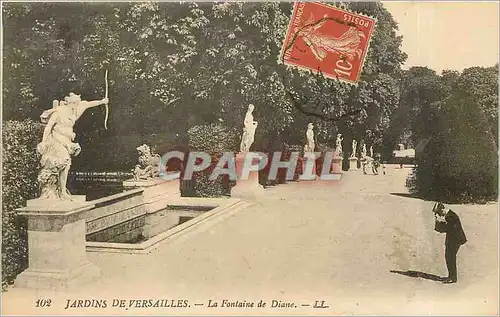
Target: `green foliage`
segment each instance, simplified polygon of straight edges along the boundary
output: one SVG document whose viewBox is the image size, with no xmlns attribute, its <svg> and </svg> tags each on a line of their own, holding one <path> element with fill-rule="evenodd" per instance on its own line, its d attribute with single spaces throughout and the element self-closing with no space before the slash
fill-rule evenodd
<svg viewBox="0 0 500 317">
<path fill-rule="evenodd" d="M 130 172 L 137 163 L 138 158 L 137 147 L 143 144 L 147 144 L 153 152 L 160 155 L 160 156 L 173 149 L 177 139 L 169 133 L 162 133 L 160 134 L 153 133 L 149 134 L 138 134 L 115 136 L 111 136 L 100 138 L 80 138 L 79 142 L 84 145 L 81 153 L 72 160 L 72 170 L 81 171 L 125 171 Z M 100 163 L 96 166 L 95 161 Z"/>
<path fill-rule="evenodd" d="M 299 159 L 295 170 L 294 177 L 294 181 L 297 181 L 302 173 L 303 172 L 302 167 L 302 158 L 304 150 L 303 146 L 299 145 L 287 144 L 285 142 L 285 158 L 282 160 L 289 160 L 290 156 L 292 152 L 296 152 L 299 153 Z"/>
<path fill-rule="evenodd" d="M 189 140 L 189 146 L 191 151 L 196 151 L 205 152 L 211 155 L 212 159 L 210 167 L 203 171 L 194 173 L 195 184 L 194 187 L 196 196 L 203 197 L 214 197 L 230 195 L 230 183 L 228 177 L 223 174 L 214 180 L 210 180 L 209 178 L 219 159 L 224 152 L 235 152 L 237 144 L 237 137 L 240 135 L 233 130 L 227 129 L 223 124 L 213 123 L 209 125 L 195 126 L 188 130 Z"/>
<path fill-rule="evenodd" d="M 210 173 L 206 171 L 200 172 L 194 172 L 195 181 L 194 185 L 195 197 L 213 197 L 230 196 L 230 186 L 226 176 L 220 176 L 215 180 L 209 180 Z"/>
<path fill-rule="evenodd" d="M 229 129 L 220 123 L 212 123 L 208 125 L 195 126 L 188 130 L 189 138 L 189 146 L 191 150 L 202 151 L 213 154 L 217 154 L 230 151 L 233 152 L 236 150 L 239 133 L 234 130 Z"/>
<path fill-rule="evenodd" d="M 498 96 L 498 69 L 496 76 L 491 76 L 492 68 L 484 68 L 474 67 L 463 71 L 459 76 L 447 72 L 440 78 L 441 82 L 437 85 L 433 80 L 426 83 L 431 87 L 426 88 L 429 93 L 435 91 L 434 87 L 439 86 L 441 91 L 448 91 L 443 100 L 425 104 L 427 109 L 419 111 L 416 116 L 416 122 L 420 122 L 419 136 L 429 138 L 429 142 L 422 152 L 417 154 L 417 167 L 413 176 L 409 181 L 409 187 L 416 193 L 426 198 L 456 202 L 480 202 L 497 198 L 498 170 L 498 149 L 496 137 L 492 132 L 493 128 L 491 122 L 496 121 L 498 117 L 497 110 L 492 108 L 495 103 L 493 95 Z M 472 80 L 484 77 L 485 81 Z"/>
<path fill-rule="evenodd" d="M 326 80 L 320 76 L 315 76 L 303 72 L 291 71 L 286 75 L 286 86 L 293 97 L 293 104 L 295 108 L 301 108 L 306 112 L 312 112 L 322 118 L 314 122 L 318 131 L 317 136 L 318 142 L 334 145 L 336 132 L 344 134 L 345 144 L 350 144 L 353 138 L 358 140 L 363 139 L 369 144 L 380 144 L 383 135 L 395 110 L 398 106 L 400 90 L 398 84 L 401 64 L 405 61 L 406 55 L 400 49 L 402 38 L 396 35 L 397 24 L 381 3 L 350 2 L 336 4 L 377 18 L 377 22 L 365 63 L 360 82 L 358 86 L 352 86 L 333 80 Z M 349 118 L 336 121 L 329 119 L 361 108 L 360 113 Z M 295 135 L 290 130 L 286 132 Z"/>
<path fill-rule="evenodd" d="M 464 70 L 461 76 L 456 81 L 457 88 L 464 93 L 466 97 L 471 99 L 476 102 L 479 108 L 484 115 L 485 133 L 489 134 L 495 141 L 495 144 L 498 146 L 498 120 L 498 78 L 499 72 L 498 65 L 486 68 L 480 67 L 472 67 Z"/>
<path fill-rule="evenodd" d="M 378 21 L 367 57 L 361 83 L 355 87 L 314 74 L 279 65 L 277 61 L 292 9 L 292 3 L 266 2 L 248 3 L 46 3 L 9 3 L 4 6 L 4 72 L 14 74 L 4 80 L 4 118 L 37 118 L 42 111 L 50 107 L 53 99 L 60 99 L 73 90 L 86 99 L 102 98 L 104 91 L 104 69 L 109 70 L 110 130 L 103 130 L 104 108 L 88 110 L 75 128 L 82 147 L 91 153 L 109 146 L 105 139 L 130 135 L 147 135 L 164 132 L 179 136 L 178 141 L 187 144 L 187 131 L 191 127 L 221 120 L 229 128 L 241 129 L 241 120 L 249 102 L 256 106 L 255 119 L 260 122 L 256 134 L 255 147 L 260 148 L 262 139 L 280 137 L 284 141 L 297 144 L 305 142 L 301 129 L 311 122 L 315 123 L 318 141 L 333 144 L 336 132 L 340 131 L 347 136 L 363 137 L 374 143 L 380 137 L 397 103 L 399 91 L 395 79 L 406 56 L 400 49 L 401 37 L 396 35 L 397 24 L 381 3 L 336 3 L 357 11 L 377 17 Z M 324 119 L 360 108 L 365 110 L 355 119 L 336 122 Z M 73 168 L 78 169 L 89 160 L 76 160 Z"/>
<path fill-rule="evenodd" d="M 415 146 L 428 135 L 428 130 L 434 128 L 429 123 L 432 118 L 437 107 L 437 103 L 443 100 L 449 96 L 451 87 L 453 83 L 458 75 L 453 72 L 443 72 L 443 77 L 441 77 L 434 71 L 426 67 L 411 67 L 410 69 L 402 72 L 400 76 L 399 87 L 401 94 L 399 99 L 397 108 L 389 116 L 390 119 L 385 127 L 385 131 L 382 141 L 383 147 L 382 149 L 384 160 L 390 159 L 397 144 L 404 144 L 407 148 L 411 148 Z"/>
<path fill-rule="evenodd" d="M 2 183 L 3 187 L 2 198 L 2 288 L 13 281 L 17 274 L 27 267 L 27 233 L 26 222 L 17 215 L 16 209 L 25 206 L 26 200 L 36 198 L 38 194 L 37 175 L 39 168 L 39 161 L 36 155 L 36 145 L 40 141 L 42 133 L 42 125 L 27 120 L 22 122 L 14 121 L 7 121 L 2 124 L 3 152 L 2 158 L 3 170 L 3 176 Z"/>
</svg>

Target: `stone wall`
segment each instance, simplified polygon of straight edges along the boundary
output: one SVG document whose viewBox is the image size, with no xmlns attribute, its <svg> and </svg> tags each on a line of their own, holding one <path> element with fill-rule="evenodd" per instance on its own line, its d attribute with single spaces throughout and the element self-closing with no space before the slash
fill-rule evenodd
<svg viewBox="0 0 500 317">
<path fill-rule="evenodd" d="M 84 217 L 86 221 L 86 241 L 101 242 L 109 242 L 124 243 L 139 239 L 142 234 L 142 228 L 144 227 L 146 216 L 146 212 L 143 189 L 133 189 L 124 192 L 92 201 L 95 207 L 85 212 Z"/>
<path fill-rule="evenodd" d="M 125 243 L 133 243 L 139 241 L 143 235 L 143 230 L 145 223 L 146 215 L 142 215 L 133 219 L 120 223 L 116 225 L 97 232 L 86 235 L 86 241 L 93 242 Z"/>
</svg>

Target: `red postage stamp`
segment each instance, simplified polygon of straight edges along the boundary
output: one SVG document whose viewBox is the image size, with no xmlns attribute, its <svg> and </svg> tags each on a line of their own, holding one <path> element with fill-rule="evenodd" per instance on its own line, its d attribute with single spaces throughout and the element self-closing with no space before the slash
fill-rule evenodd
<svg viewBox="0 0 500 317">
<path fill-rule="evenodd" d="M 355 84 L 358 82 L 375 24 L 375 19 L 362 15 L 323 4 L 312 2 L 295 3 L 293 12 L 282 49 L 280 59 L 286 65 L 294 66 L 302 69 L 322 72 L 325 77 L 334 78 Z"/>
</svg>

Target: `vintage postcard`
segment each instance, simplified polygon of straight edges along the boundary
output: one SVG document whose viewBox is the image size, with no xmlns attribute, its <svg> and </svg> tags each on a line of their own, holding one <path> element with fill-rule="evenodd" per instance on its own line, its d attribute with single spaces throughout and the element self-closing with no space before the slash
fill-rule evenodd
<svg viewBox="0 0 500 317">
<path fill-rule="evenodd" d="M 395 316 L 498 315 L 498 152 L 499 2 L 437 2 L 417 1 L 347 2 L 42 2 L 2 1 L 2 29 L 2 315 L 124 315 L 270 315 L 391 315 Z"/>
</svg>

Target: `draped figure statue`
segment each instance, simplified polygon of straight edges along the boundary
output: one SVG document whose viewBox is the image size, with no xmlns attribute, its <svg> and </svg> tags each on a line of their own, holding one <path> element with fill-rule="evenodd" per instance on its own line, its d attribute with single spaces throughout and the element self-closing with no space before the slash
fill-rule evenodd
<svg viewBox="0 0 500 317">
<path fill-rule="evenodd" d="M 245 153 L 250 151 L 250 148 L 254 141 L 255 134 L 258 123 L 257 121 L 254 121 L 253 112 L 255 108 L 253 104 L 249 104 L 247 112 L 245 116 L 243 132 L 242 138 L 240 146 L 240 152 Z"/>
<path fill-rule="evenodd" d="M 343 151 L 342 147 L 342 143 L 343 139 L 342 134 L 338 133 L 337 136 L 336 141 L 335 156 L 340 157 L 342 156 Z"/>
<path fill-rule="evenodd" d="M 304 151 L 305 153 L 310 152 L 314 152 L 315 147 L 314 136 L 314 131 L 313 129 L 314 127 L 312 123 L 309 123 L 308 125 L 308 129 L 306 132 L 307 143 L 304 147 Z"/>
<path fill-rule="evenodd" d="M 355 158 L 356 156 L 357 145 L 357 141 L 355 140 L 353 140 L 352 143 L 352 149 L 351 158 Z"/>
<path fill-rule="evenodd" d="M 76 136 L 73 129 L 75 123 L 80 117 L 86 109 L 109 103 L 107 98 L 95 101 L 82 101 L 79 95 L 71 93 L 62 101 L 54 100 L 52 109 L 44 111 L 40 117 L 42 122 L 46 124 L 43 134 L 42 140 L 37 146 L 37 152 L 41 157 L 41 169 L 38 175 L 38 181 L 41 190 L 41 194 L 40 198 L 47 199 L 71 199 L 71 195 L 67 188 L 67 180 L 68 174 L 71 164 L 71 158 L 78 155 L 81 150 L 80 145 L 74 141 Z"/>
</svg>

